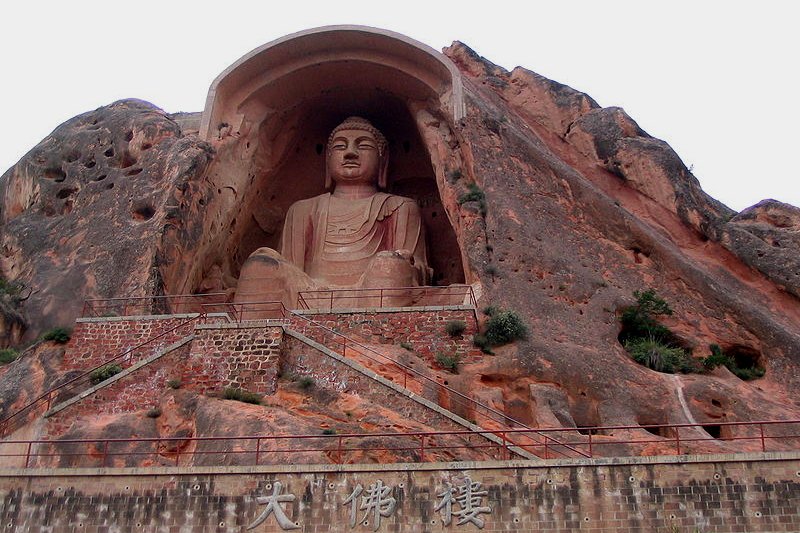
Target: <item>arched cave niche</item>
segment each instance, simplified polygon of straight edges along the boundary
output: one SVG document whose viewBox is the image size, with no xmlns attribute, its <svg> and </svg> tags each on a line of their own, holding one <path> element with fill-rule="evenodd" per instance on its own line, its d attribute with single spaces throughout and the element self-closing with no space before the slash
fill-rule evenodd
<svg viewBox="0 0 800 533">
<path fill-rule="evenodd" d="M 426 146 L 420 130 L 421 116 L 436 117 L 446 129 L 462 117 L 464 110 L 461 80 L 457 68 L 443 55 L 400 34 L 358 26 L 340 26 L 315 29 L 285 37 L 246 54 L 218 77 L 211 86 L 201 122 L 200 134 L 214 146 L 217 154 L 206 176 L 213 185 L 211 195 L 203 210 L 206 229 L 185 271 L 170 273 L 176 279 L 164 281 L 168 291 L 173 284 L 176 292 L 203 292 L 210 271 L 222 272 L 221 279 L 235 280 L 245 259 L 258 247 L 278 248 L 285 213 L 293 202 L 323 193 L 327 137 L 332 129 L 350 114 L 364 116 L 383 132 L 389 142 L 389 193 L 412 197 L 420 204 L 425 224 L 429 259 L 434 272 L 433 284 L 446 285 L 465 282 L 461 251 L 437 187 L 446 170 L 441 149 L 435 151 Z"/>
<path fill-rule="evenodd" d="M 424 219 L 430 265 L 434 271 L 433 283 L 438 286 L 465 282 L 458 243 L 441 201 L 430 156 L 405 102 L 398 97 L 366 89 L 348 91 L 346 95 L 337 91 L 305 102 L 293 109 L 271 117 L 260 126 L 258 146 L 255 156 L 258 168 L 251 191 L 243 201 L 238 222 L 232 233 L 227 253 L 231 258 L 232 275 L 238 275 L 238 268 L 254 250 L 261 246 L 278 248 L 285 213 L 293 202 L 325 193 L 324 180 L 327 140 L 331 130 L 348 116 L 357 115 L 367 118 L 385 135 L 389 143 L 388 193 L 414 198 L 419 205 Z M 287 146 L 283 155 L 276 165 L 266 161 L 262 154 L 272 153 L 268 143 L 275 143 Z M 279 140 L 280 135 L 291 135 L 291 139 Z"/>
</svg>

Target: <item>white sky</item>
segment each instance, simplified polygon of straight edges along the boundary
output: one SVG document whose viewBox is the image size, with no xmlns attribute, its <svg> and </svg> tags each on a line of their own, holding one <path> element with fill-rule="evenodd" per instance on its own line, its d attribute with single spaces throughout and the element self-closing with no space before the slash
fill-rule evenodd
<svg viewBox="0 0 800 533">
<path fill-rule="evenodd" d="M 200 2 L 135 0 L 101 1 L 5 1 L 0 11 L 0 72 L 2 76 L 0 107 L 5 125 L 0 130 L 0 173 L 4 172 L 63 121 L 121 98 L 134 97 L 150 101 L 168 111 L 202 111 L 209 83 L 224 69 L 251 49 L 295 31 L 332 24 L 363 24 L 396 31 L 439 49 L 458 39 L 489 60 L 510 70 L 519 65 L 591 95 L 601 106 L 621 106 L 649 133 L 668 142 L 694 171 L 705 191 L 737 211 L 768 197 L 800 206 L 797 165 L 793 164 L 800 140 L 800 107 L 793 101 L 800 96 L 800 8 L 792 1 L 584 1 L 442 1 L 431 0 L 318 2 L 308 0 Z"/>
</svg>

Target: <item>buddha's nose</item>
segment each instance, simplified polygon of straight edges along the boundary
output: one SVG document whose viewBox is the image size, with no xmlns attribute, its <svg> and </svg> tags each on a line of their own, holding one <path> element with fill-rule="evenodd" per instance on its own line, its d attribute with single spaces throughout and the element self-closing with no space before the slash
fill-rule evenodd
<svg viewBox="0 0 800 533">
<path fill-rule="evenodd" d="M 344 154 L 344 158 L 347 159 L 353 159 L 358 157 L 358 152 L 355 146 L 349 146 L 346 150 Z"/>
</svg>

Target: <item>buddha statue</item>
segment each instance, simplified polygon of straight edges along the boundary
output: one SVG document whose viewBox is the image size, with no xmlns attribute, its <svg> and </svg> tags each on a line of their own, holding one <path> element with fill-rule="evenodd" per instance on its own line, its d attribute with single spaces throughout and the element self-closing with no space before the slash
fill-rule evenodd
<svg viewBox="0 0 800 533">
<path fill-rule="evenodd" d="M 334 191 L 293 203 L 288 210 L 283 227 L 279 253 L 269 248 L 259 248 L 247 259 L 242 268 L 234 302 L 283 301 L 287 307 L 295 307 L 298 291 L 336 289 L 410 287 L 429 284 L 432 272 L 428 266 L 424 230 L 419 208 L 413 199 L 381 192 L 387 185 L 388 148 L 384 135 L 365 119 L 351 116 L 333 130 L 327 142 L 325 184 Z M 338 297 L 347 300 L 345 291 L 338 291 Z M 351 300 L 346 307 L 361 307 Z"/>
</svg>

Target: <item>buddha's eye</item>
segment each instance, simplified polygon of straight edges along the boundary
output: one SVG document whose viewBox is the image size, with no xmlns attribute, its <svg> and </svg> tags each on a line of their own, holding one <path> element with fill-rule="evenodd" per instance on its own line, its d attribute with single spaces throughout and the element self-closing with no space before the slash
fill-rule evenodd
<svg viewBox="0 0 800 533">
<path fill-rule="evenodd" d="M 342 142 L 336 142 L 332 145 L 332 149 L 337 150 L 342 150 L 346 149 L 346 143 Z"/>
<path fill-rule="evenodd" d="M 376 146 L 371 142 L 367 141 L 363 141 L 358 143 L 358 149 L 363 150 L 372 150 L 376 149 Z"/>
</svg>

